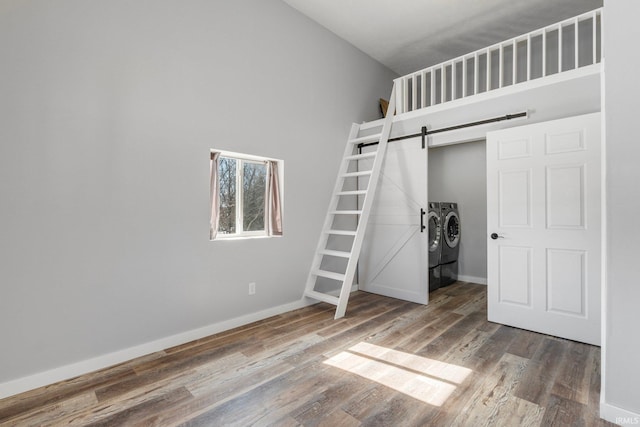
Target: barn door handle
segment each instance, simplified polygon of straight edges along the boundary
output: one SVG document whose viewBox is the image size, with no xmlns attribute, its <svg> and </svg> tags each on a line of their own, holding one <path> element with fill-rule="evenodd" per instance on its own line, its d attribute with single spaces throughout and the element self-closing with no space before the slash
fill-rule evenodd
<svg viewBox="0 0 640 427">
<path fill-rule="evenodd" d="M 425 212 L 423 208 L 421 208 L 420 211 L 420 232 L 424 232 L 424 231 L 426 227 L 424 224 L 424 218 Z"/>
</svg>

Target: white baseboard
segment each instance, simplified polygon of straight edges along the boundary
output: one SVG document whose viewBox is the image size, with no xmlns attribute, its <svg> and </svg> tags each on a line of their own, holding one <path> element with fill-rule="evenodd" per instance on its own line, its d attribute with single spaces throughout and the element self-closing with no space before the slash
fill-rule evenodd
<svg viewBox="0 0 640 427">
<path fill-rule="evenodd" d="M 152 353 L 228 330 L 290 311 L 318 303 L 317 301 L 305 298 L 300 300 L 224 321 L 174 335 L 143 344 L 49 370 L 29 376 L 5 382 L 0 384 L 0 399 L 68 379 L 91 372 L 102 369 Z"/>
<path fill-rule="evenodd" d="M 472 276 L 462 275 L 458 275 L 458 280 L 461 281 L 467 282 L 484 285 L 487 285 L 487 278 L 476 277 Z"/>
<path fill-rule="evenodd" d="M 629 411 L 601 401 L 600 406 L 600 417 L 605 420 L 622 426 L 632 426 L 640 425 L 640 414 Z"/>
</svg>

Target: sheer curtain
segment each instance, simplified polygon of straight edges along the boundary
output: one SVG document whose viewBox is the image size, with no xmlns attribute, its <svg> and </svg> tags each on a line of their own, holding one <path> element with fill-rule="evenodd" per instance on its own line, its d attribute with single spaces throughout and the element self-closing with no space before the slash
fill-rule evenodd
<svg viewBox="0 0 640 427">
<path fill-rule="evenodd" d="M 220 201 L 219 192 L 219 178 L 218 174 L 220 153 L 212 152 L 211 155 L 211 176 L 210 191 L 211 207 L 210 230 L 210 239 L 212 240 L 216 238 L 219 224 L 219 205 Z"/>
<path fill-rule="evenodd" d="M 280 236 L 283 234 L 282 219 L 282 207 L 281 192 L 279 182 L 278 161 L 267 161 L 268 168 L 267 203 L 267 209 L 265 210 L 267 213 L 267 232 L 269 236 Z"/>
</svg>

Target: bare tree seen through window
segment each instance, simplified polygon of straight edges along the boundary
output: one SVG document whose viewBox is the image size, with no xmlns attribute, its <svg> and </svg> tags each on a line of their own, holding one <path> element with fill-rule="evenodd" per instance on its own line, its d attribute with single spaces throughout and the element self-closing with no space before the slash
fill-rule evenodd
<svg viewBox="0 0 640 427">
<path fill-rule="evenodd" d="M 243 225 L 244 231 L 259 231 L 265 229 L 264 218 L 265 220 L 265 203 L 266 181 L 266 165 L 262 163 L 251 163 L 245 162 L 243 174 Z"/>
<path fill-rule="evenodd" d="M 220 156 L 219 163 L 220 200 L 219 219 L 219 223 L 218 232 L 224 234 L 232 234 L 236 232 L 236 178 L 237 160 Z"/>
</svg>

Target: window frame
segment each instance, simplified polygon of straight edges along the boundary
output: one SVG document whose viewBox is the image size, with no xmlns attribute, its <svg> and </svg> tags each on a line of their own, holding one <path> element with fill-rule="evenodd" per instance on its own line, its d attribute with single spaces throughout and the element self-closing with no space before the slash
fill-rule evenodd
<svg viewBox="0 0 640 427">
<path fill-rule="evenodd" d="M 249 231 L 244 230 L 244 217 L 243 213 L 244 203 L 244 190 L 243 186 L 244 172 L 244 164 L 247 163 L 264 165 L 268 169 L 268 162 L 273 159 L 256 156 L 246 155 L 218 150 L 210 150 L 219 154 L 221 158 L 231 159 L 236 161 L 236 204 L 235 209 L 236 223 L 236 233 L 229 233 L 227 234 L 218 232 L 212 241 L 221 240 L 228 240 L 248 238 L 264 238 L 271 237 L 268 233 L 267 224 L 268 210 L 266 188 L 265 191 L 265 222 L 263 230 Z M 268 179 L 267 175 L 264 179 Z M 279 161 L 274 159 L 273 161 Z"/>
</svg>

